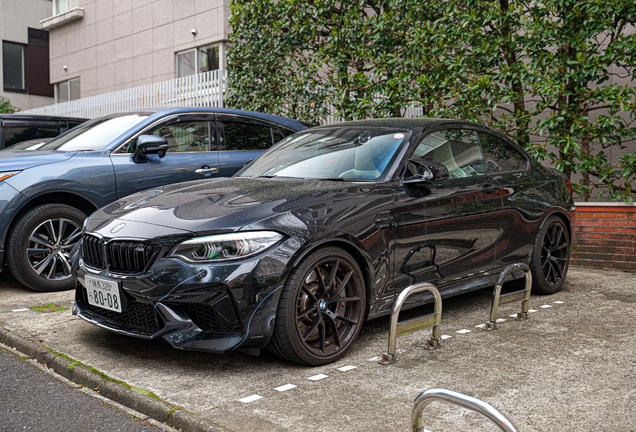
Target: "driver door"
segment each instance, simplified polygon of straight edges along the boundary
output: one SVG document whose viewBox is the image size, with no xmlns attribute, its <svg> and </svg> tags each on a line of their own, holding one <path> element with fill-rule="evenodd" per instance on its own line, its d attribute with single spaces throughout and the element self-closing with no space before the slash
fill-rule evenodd
<svg viewBox="0 0 636 432">
<path fill-rule="evenodd" d="M 496 245 L 501 223 L 502 202 L 493 181 L 484 171 L 483 155 L 476 132 L 469 130 L 449 129 L 432 133 L 423 139 L 411 158 L 437 163 L 445 166 L 449 173 L 449 178 L 437 181 L 406 184 L 394 191 L 397 229 L 394 271 L 394 280 L 397 296 L 405 287 L 418 282 L 430 282 L 439 287 L 456 283 L 489 270 L 494 264 Z M 407 303 L 419 302 L 418 296 L 413 296 Z"/>
<path fill-rule="evenodd" d="M 215 117 L 213 113 L 208 115 L 181 115 L 173 116 L 144 130 L 140 135 L 153 135 L 165 138 L 168 144 L 168 150 L 163 158 L 155 154 L 148 155 L 143 162 L 134 163 L 132 159 L 136 145 L 136 137 L 128 143 L 116 153 L 111 153 L 111 159 L 115 170 L 117 182 L 117 197 L 120 198 L 144 190 L 168 184 L 203 179 L 219 175 L 219 158 L 216 146 Z"/>
</svg>

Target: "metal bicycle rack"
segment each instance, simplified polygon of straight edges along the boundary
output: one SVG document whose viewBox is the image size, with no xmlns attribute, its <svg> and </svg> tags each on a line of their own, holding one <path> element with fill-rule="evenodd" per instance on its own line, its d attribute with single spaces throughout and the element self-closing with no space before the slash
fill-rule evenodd
<svg viewBox="0 0 636 432">
<path fill-rule="evenodd" d="M 391 316 L 391 320 L 387 353 L 383 354 L 380 363 L 386 365 L 396 362 L 396 348 L 397 334 L 424 327 L 433 327 L 433 332 L 431 337 L 427 342 L 426 349 L 433 349 L 437 348 L 441 345 L 440 334 L 440 328 L 442 308 L 442 302 L 440 293 L 435 286 L 429 283 L 419 283 L 408 287 L 399 295 L 395 302 Z M 403 304 L 409 296 L 426 291 L 432 292 L 434 299 L 434 312 L 420 317 L 401 322 L 398 322 L 399 314 Z"/>
<path fill-rule="evenodd" d="M 411 414 L 412 432 L 421 432 L 425 430 L 422 421 L 422 412 L 427 405 L 432 402 L 437 401 L 459 406 L 479 413 L 483 415 L 498 426 L 502 431 L 509 432 L 518 432 L 518 430 L 511 421 L 495 408 L 489 404 L 473 397 L 449 390 L 433 388 L 423 392 L 415 399 Z"/>
<path fill-rule="evenodd" d="M 490 316 L 490 320 L 485 325 L 484 330 L 497 330 L 497 317 L 499 305 L 516 301 L 523 300 L 521 312 L 518 313 L 516 319 L 520 320 L 528 318 L 529 299 L 531 294 L 532 278 L 529 267 L 525 264 L 521 263 L 515 263 L 507 266 L 501 273 L 498 278 L 494 289 Z M 522 270 L 525 275 L 525 289 L 501 295 L 502 287 L 507 276 L 513 271 Z"/>
</svg>

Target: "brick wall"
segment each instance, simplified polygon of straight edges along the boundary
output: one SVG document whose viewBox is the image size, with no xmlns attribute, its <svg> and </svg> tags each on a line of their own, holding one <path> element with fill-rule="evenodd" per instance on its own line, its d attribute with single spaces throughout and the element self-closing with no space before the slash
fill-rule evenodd
<svg viewBox="0 0 636 432">
<path fill-rule="evenodd" d="M 571 265 L 607 269 L 616 269 L 626 271 L 636 272 L 636 205 L 616 203 L 576 203 L 576 212 L 573 220 L 573 241 L 574 245 L 571 256 Z"/>
</svg>

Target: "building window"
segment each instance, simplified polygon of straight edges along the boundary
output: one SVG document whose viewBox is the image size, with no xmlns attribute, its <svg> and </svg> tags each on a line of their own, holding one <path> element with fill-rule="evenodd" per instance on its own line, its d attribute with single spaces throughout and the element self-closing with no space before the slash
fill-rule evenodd
<svg viewBox="0 0 636 432">
<path fill-rule="evenodd" d="M 26 45 L 11 42 L 3 41 L 3 86 L 5 91 L 26 91 Z"/>
<path fill-rule="evenodd" d="M 219 69 L 220 59 L 219 55 L 220 53 L 219 44 L 212 44 L 180 52 L 176 54 L 177 66 L 177 77 L 182 77 L 211 71 Z"/>
<path fill-rule="evenodd" d="M 81 95 L 80 90 L 80 78 L 76 78 L 67 81 L 61 82 L 57 84 L 57 93 L 58 103 L 61 103 L 70 101 L 80 99 Z"/>
<path fill-rule="evenodd" d="M 53 14 L 55 15 L 63 13 L 69 10 L 74 8 L 79 7 L 79 0 L 54 0 L 54 9 Z"/>
</svg>

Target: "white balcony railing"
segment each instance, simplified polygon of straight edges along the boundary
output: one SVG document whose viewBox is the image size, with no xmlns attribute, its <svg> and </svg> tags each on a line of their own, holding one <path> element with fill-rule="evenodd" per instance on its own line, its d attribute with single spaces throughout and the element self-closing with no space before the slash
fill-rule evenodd
<svg viewBox="0 0 636 432">
<path fill-rule="evenodd" d="M 58 116 L 67 116 L 87 118 L 93 118 L 115 113 L 136 109 L 177 106 L 220 107 L 224 107 L 224 95 L 227 75 L 226 71 L 217 70 L 204 73 L 162 82 L 137 87 L 42 107 L 21 112 L 21 114 L 34 114 Z"/>
</svg>

